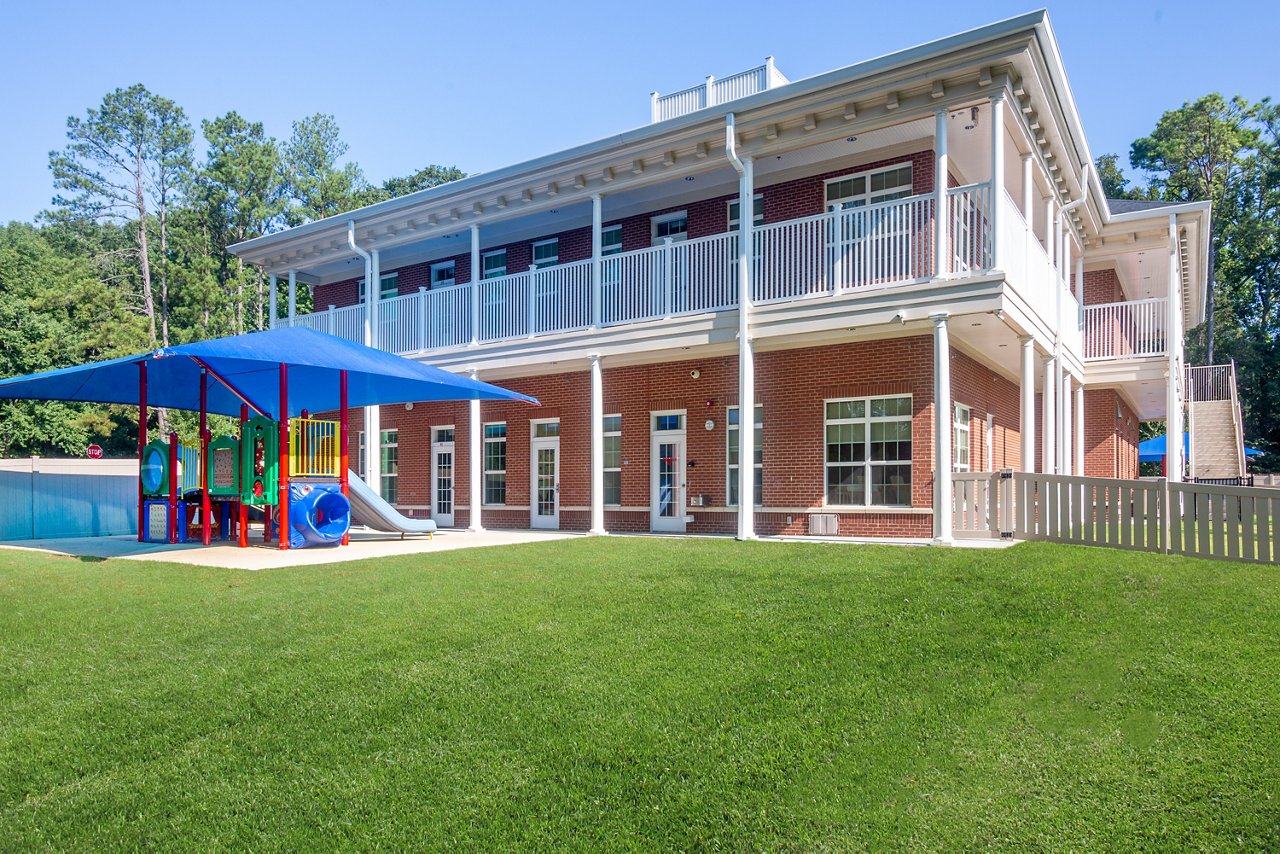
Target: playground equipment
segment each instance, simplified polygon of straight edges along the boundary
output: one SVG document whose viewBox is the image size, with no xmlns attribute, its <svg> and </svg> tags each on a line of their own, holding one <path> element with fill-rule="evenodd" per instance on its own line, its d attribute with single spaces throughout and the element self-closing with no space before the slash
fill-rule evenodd
<svg viewBox="0 0 1280 854">
<path fill-rule="evenodd" d="M 437 529 L 436 523 L 430 519 L 415 519 L 404 516 L 379 496 L 354 472 L 348 472 L 349 496 L 353 519 L 360 524 L 377 531 L 388 533 L 398 533 L 402 536 L 409 533 L 425 533 L 432 537 Z"/>
</svg>

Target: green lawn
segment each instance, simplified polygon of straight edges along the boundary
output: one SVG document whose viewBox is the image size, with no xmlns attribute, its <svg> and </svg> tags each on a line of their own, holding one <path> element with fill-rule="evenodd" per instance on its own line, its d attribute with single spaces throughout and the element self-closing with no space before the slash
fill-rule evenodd
<svg viewBox="0 0 1280 854">
<path fill-rule="evenodd" d="M 0 550 L 0 851 L 46 847 L 306 849 L 334 847 L 828 850 L 856 848 L 1251 849 L 1280 848 L 1280 572 L 1264 567 L 1039 544 L 994 551 L 610 537 L 257 573 L 121 561 L 87 562 Z"/>
</svg>

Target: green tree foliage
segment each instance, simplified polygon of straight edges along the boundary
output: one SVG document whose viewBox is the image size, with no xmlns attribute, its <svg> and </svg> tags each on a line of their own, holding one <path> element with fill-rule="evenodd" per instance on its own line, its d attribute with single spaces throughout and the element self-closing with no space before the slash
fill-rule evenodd
<svg viewBox="0 0 1280 854">
<path fill-rule="evenodd" d="M 369 186 L 359 166 L 351 160 L 339 166 L 349 147 L 341 140 L 335 116 L 318 113 L 293 123 L 291 139 L 283 146 L 282 157 L 287 177 L 287 190 L 290 203 L 285 212 L 286 222 L 294 225 L 339 214 L 358 205 L 357 195 L 368 190 Z"/>
</svg>

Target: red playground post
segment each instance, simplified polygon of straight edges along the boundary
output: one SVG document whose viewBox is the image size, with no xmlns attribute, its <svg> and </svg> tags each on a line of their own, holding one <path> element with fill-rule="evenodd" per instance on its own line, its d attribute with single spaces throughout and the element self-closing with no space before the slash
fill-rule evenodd
<svg viewBox="0 0 1280 854">
<path fill-rule="evenodd" d="M 279 489 L 278 510 L 279 516 L 278 529 L 279 549 L 288 550 L 289 546 L 289 423 L 288 408 L 288 364 L 281 362 L 279 368 L 279 471 L 278 475 Z"/>
<path fill-rule="evenodd" d="M 340 459 L 339 472 L 341 493 L 345 497 L 349 497 L 348 471 L 349 465 L 348 426 L 348 374 L 347 370 L 341 370 L 339 377 L 340 414 L 339 441 L 339 449 Z M 341 545 L 349 545 L 349 532 L 342 536 Z"/>
<path fill-rule="evenodd" d="M 207 479 L 208 461 L 208 448 L 210 437 L 207 425 L 207 402 L 208 382 L 207 371 L 202 368 L 200 372 L 200 401 L 199 424 L 200 449 L 199 462 L 200 467 L 199 480 L 201 499 L 202 544 L 206 546 L 211 544 L 211 504 Z"/>
<path fill-rule="evenodd" d="M 169 542 L 175 545 L 178 541 L 178 531 L 177 527 L 178 517 L 177 509 L 178 503 L 179 484 L 178 463 L 179 459 L 178 448 L 178 434 L 172 430 L 169 435 L 169 477 L 168 516 Z"/>
<path fill-rule="evenodd" d="M 243 549 L 248 547 L 248 508 L 243 499 L 243 494 L 247 477 L 251 477 L 251 473 L 241 471 L 240 476 L 240 484 L 242 495 L 237 502 L 238 508 L 237 520 L 238 536 L 238 546 Z M 245 424 L 248 420 L 248 408 L 247 404 L 242 404 L 240 411 L 240 437 L 242 443 L 244 439 Z"/>
<path fill-rule="evenodd" d="M 146 523 L 144 513 L 145 498 L 142 477 L 143 453 L 148 440 L 148 433 L 147 422 L 149 416 L 147 402 L 147 362 L 139 362 L 139 415 L 138 448 L 139 473 L 138 488 L 138 531 L 137 538 L 139 542 L 143 542 L 145 537 Z"/>
</svg>

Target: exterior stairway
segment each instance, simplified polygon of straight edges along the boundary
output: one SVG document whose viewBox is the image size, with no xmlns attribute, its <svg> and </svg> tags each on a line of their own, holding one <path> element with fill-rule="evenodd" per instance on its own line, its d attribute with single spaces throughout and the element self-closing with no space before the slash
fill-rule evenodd
<svg viewBox="0 0 1280 854">
<path fill-rule="evenodd" d="M 1197 481 L 1235 480 L 1246 476 L 1242 424 L 1236 386 L 1234 364 L 1225 365 L 1188 367 L 1187 372 L 1187 399 L 1190 433 L 1190 476 Z"/>
</svg>

